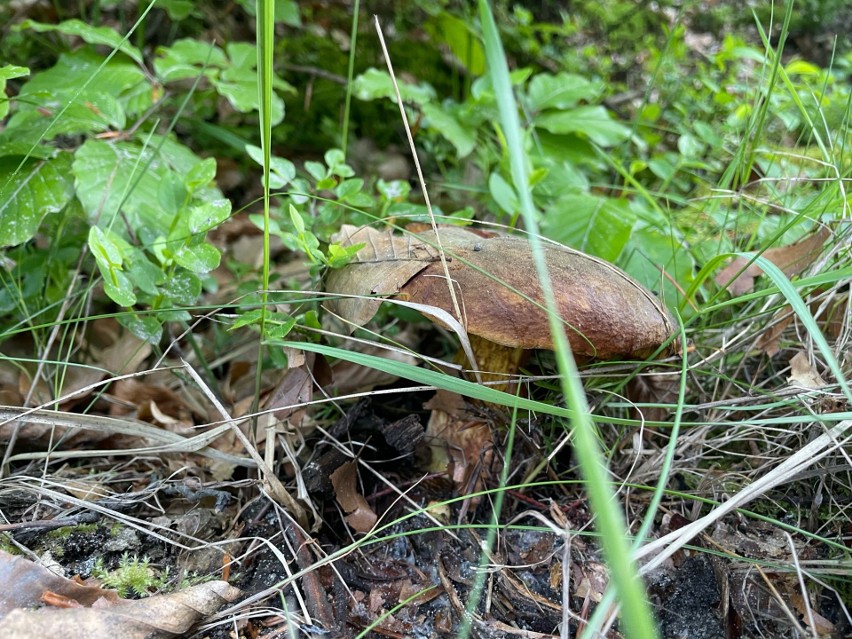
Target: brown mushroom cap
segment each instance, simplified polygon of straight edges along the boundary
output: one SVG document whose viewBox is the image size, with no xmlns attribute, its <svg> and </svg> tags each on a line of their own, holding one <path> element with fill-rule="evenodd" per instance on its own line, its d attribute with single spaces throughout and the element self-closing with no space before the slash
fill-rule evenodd
<svg viewBox="0 0 852 639">
<path fill-rule="evenodd" d="M 566 324 L 567 337 L 575 354 L 604 359 L 625 356 L 643 357 L 651 354 L 672 334 L 675 321 L 653 294 L 618 268 L 604 261 L 558 245 L 546 243 L 544 247 L 545 259 L 550 274 L 559 315 Z M 448 265 L 468 332 L 502 345 L 527 349 L 554 349 L 545 303 L 528 241 L 523 238 L 510 236 L 483 239 L 468 233 L 467 239 L 455 233 L 451 243 L 442 235 L 445 250 L 453 256 Z M 409 300 L 453 312 L 452 303 L 441 262 L 433 262 L 406 283 L 399 292 Z"/>
<path fill-rule="evenodd" d="M 647 357 L 673 334 L 675 323 L 671 315 L 653 294 L 618 268 L 608 262 L 562 246 L 545 242 L 543 248 L 560 316 L 565 323 L 567 336 L 575 355 L 601 359 L 624 357 Z M 485 236 L 462 228 L 446 227 L 439 230 L 442 245 L 447 256 L 449 272 L 462 313 L 462 321 L 468 332 L 502 345 L 527 349 L 554 349 L 544 301 L 529 242 L 520 236 Z M 412 275 L 408 272 L 398 290 L 402 298 L 417 303 L 440 308 L 455 315 L 443 266 L 432 249 L 422 268 Z M 420 243 L 406 238 L 405 251 L 395 251 L 394 259 L 399 261 L 423 259 L 425 249 L 436 244 L 435 232 L 429 231 L 419 235 Z M 364 256 L 365 263 L 353 262 L 342 271 L 374 266 L 376 260 Z M 351 270 L 339 279 L 360 279 L 357 270 Z M 353 237 L 353 241 L 364 241 L 363 237 Z M 362 289 L 370 284 L 361 280 Z"/>
</svg>

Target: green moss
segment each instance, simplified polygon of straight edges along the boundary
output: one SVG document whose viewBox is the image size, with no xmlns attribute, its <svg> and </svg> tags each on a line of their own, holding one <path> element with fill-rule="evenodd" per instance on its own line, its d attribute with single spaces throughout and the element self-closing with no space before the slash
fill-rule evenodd
<svg viewBox="0 0 852 639">
<path fill-rule="evenodd" d="M 151 566 L 149 558 L 145 557 L 141 558 L 126 553 L 121 557 L 118 567 L 111 571 L 106 570 L 102 560 L 97 561 L 92 571 L 92 575 L 102 582 L 103 586 L 117 590 L 121 597 L 135 596 L 142 598 L 161 591 L 168 585 L 170 576 L 168 568 L 161 571 Z"/>
</svg>

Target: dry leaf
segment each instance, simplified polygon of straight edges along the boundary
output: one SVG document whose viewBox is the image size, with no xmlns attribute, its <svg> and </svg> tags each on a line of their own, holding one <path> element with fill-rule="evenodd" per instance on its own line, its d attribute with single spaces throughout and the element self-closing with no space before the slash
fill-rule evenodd
<svg viewBox="0 0 852 639">
<path fill-rule="evenodd" d="M 814 389 L 824 387 L 826 383 L 812 365 L 803 351 L 799 351 L 790 359 L 791 374 L 786 380 L 791 386 Z"/>
<path fill-rule="evenodd" d="M 424 439 L 428 444 L 431 454 L 428 470 L 435 472 L 446 472 L 459 491 L 465 494 L 478 491 L 482 484 L 482 473 L 492 469 L 495 460 L 493 448 L 493 439 L 490 425 L 483 419 L 469 412 L 463 397 L 457 394 L 439 389 L 434 397 L 423 406 L 431 411 Z"/>
<path fill-rule="evenodd" d="M 303 351 L 294 351 L 293 355 L 288 352 L 288 361 L 289 367 L 276 387 L 267 398 L 264 404 L 265 410 L 274 409 L 274 417 L 281 422 L 286 421 L 293 425 L 298 426 L 304 418 L 306 412 L 304 404 L 312 399 L 313 381 L 311 370 L 316 355 L 312 353 L 305 355 Z"/>
<path fill-rule="evenodd" d="M 378 518 L 358 488 L 357 465 L 356 461 L 349 461 L 337 468 L 331 475 L 331 480 L 337 502 L 347 514 L 345 518 L 348 524 L 356 531 L 362 533 L 368 533 L 375 525 Z"/>
<path fill-rule="evenodd" d="M 200 584 L 172 594 L 152 596 L 141 600 L 120 600 L 112 604 L 105 599 L 98 600 L 92 607 L 58 608 L 47 607 L 36 610 L 17 608 L 0 621 L 0 635 L 17 639 L 67 639 L 69 635 L 91 639 L 164 639 L 172 637 L 183 636 L 200 621 L 216 612 L 222 605 L 236 599 L 240 592 L 222 580 Z"/>
<path fill-rule="evenodd" d="M 831 233 L 829 227 L 822 227 L 815 233 L 793 244 L 769 249 L 763 252 L 762 256 L 775 264 L 788 277 L 798 274 L 808 267 L 818 256 Z M 718 285 L 727 288 L 735 297 L 753 291 L 755 278 L 762 274 L 763 270 L 755 263 L 749 264 L 749 259 L 738 257 L 718 273 L 715 280 Z"/>
<path fill-rule="evenodd" d="M 65 578 L 23 557 L 16 556 L 0 549 L 0 584 L 4 584 L 0 591 L 0 620 L 16 609 L 40 606 L 44 593 L 49 592 L 71 599 L 84 606 L 90 606 L 100 599 L 119 601 L 116 591 L 102 589 L 98 586 L 82 584 L 77 581 Z M 3 637 L 17 637 L 18 635 L 2 633 Z"/>
<path fill-rule="evenodd" d="M 343 225 L 340 231 L 331 238 L 333 242 L 346 246 L 364 243 L 364 247 L 358 253 L 355 260 L 344 268 L 332 270 L 326 281 L 326 291 L 333 293 L 360 296 L 355 298 L 341 298 L 329 301 L 328 306 L 332 311 L 352 323 L 352 330 L 367 323 L 377 312 L 382 299 L 364 299 L 377 295 L 396 294 L 405 283 L 437 257 L 437 252 L 427 245 L 408 236 L 395 236 L 390 230 L 382 232 L 370 227 L 357 228 L 351 225 Z"/>
<path fill-rule="evenodd" d="M 144 382 L 134 378 L 120 380 L 113 385 L 110 394 L 122 402 L 111 404 L 109 414 L 116 417 L 130 415 L 135 407 L 136 419 L 169 427 L 174 432 L 190 435 L 195 434 L 193 428 L 194 424 L 191 415 L 182 398 L 170 389 Z"/>
</svg>

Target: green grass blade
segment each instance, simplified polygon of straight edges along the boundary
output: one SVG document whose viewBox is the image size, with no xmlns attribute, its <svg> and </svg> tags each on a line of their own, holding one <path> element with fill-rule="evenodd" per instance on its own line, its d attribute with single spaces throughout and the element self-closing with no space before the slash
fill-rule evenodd
<svg viewBox="0 0 852 639">
<path fill-rule="evenodd" d="M 530 236 L 538 276 L 548 307 L 551 332 L 556 346 L 556 357 L 561 375 L 562 391 L 573 414 L 572 422 L 576 451 L 582 472 L 587 481 L 587 488 L 616 591 L 622 607 L 625 634 L 632 638 L 650 638 L 658 636 L 654 620 L 626 535 L 626 522 L 615 498 L 575 363 L 564 329 L 555 311 L 556 306 L 537 230 L 538 216 L 532 200 L 528 176 L 528 162 L 525 154 L 520 121 L 510 82 L 508 68 L 497 28 L 487 0 L 479 0 L 480 16 L 488 67 L 497 101 L 501 123 L 508 148 L 514 185 L 519 197 L 525 224 Z"/>
</svg>

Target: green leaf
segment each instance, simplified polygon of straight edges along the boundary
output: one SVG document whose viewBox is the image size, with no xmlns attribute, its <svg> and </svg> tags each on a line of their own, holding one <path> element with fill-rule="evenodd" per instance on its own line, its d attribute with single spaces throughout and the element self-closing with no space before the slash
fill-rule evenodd
<svg viewBox="0 0 852 639">
<path fill-rule="evenodd" d="M 198 162 L 184 177 L 184 184 L 190 193 L 214 181 L 217 170 L 216 158 L 211 157 Z"/>
<path fill-rule="evenodd" d="M 163 294 L 176 304 L 187 306 L 194 304 L 200 296 L 202 291 L 202 282 L 195 274 L 189 271 L 181 269 L 174 273 L 171 277 L 167 278 L 161 289 Z"/>
<path fill-rule="evenodd" d="M 19 97 L 21 105 L 8 123 L 9 129 L 29 129 L 34 132 L 38 130 L 38 137 L 44 141 L 50 140 L 59 135 L 70 135 L 95 133 L 126 128 L 126 114 L 119 100 L 108 93 L 89 91 L 79 95 L 79 91 L 75 89 L 31 91 L 27 85 Z"/>
<path fill-rule="evenodd" d="M 170 282 L 165 276 L 163 272 L 157 265 L 153 264 L 141 250 L 133 248 L 130 252 L 129 264 L 126 270 L 128 276 L 135 288 L 153 297 L 159 294 L 158 284 L 163 281 Z"/>
<path fill-rule="evenodd" d="M 343 246 L 335 244 L 329 244 L 327 254 L 327 263 L 330 268 L 340 268 L 348 264 L 361 248 L 366 245 L 363 243 L 353 245 Z"/>
<path fill-rule="evenodd" d="M 199 244 L 192 246 L 183 246 L 175 252 L 174 259 L 176 263 L 194 273 L 202 274 L 213 270 L 219 266 L 221 256 L 219 252 L 216 248 L 209 244 Z"/>
<path fill-rule="evenodd" d="M 370 68 L 362 74 L 356 77 L 353 84 L 353 93 L 360 100 L 373 100 L 383 98 L 387 98 L 396 103 L 396 97 L 391 79 L 387 72 L 374 68 Z M 410 102 L 420 105 L 433 101 L 436 96 L 434 88 L 425 83 L 415 85 L 398 81 L 401 96 L 404 102 Z"/>
<path fill-rule="evenodd" d="M 104 291 L 110 299 L 120 306 L 126 307 L 130 307 L 136 304 L 137 298 L 133 291 L 134 285 L 123 271 L 115 270 L 105 272 L 101 269 Z"/>
<path fill-rule="evenodd" d="M 157 344 L 162 337 L 163 330 L 161 322 L 155 317 L 151 315 L 140 315 L 133 313 L 128 315 L 119 315 L 117 319 L 119 323 L 130 330 L 135 336 L 144 341 L 153 344 Z"/>
<path fill-rule="evenodd" d="M 446 43 L 456 58 L 471 75 L 478 76 L 486 72 L 485 52 L 477 34 L 473 32 L 468 23 L 446 11 L 441 11 L 436 18 L 427 23 L 426 27 L 432 36 Z"/>
<path fill-rule="evenodd" d="M 73 185 L 70 172 L 71 154 L 62 152 L 53 159 L 44 161 L 30 160 L 18 169 L 20 159 L 12 157 L 0 158 L 0 247 L 14 246 L 30 240 L 36 233 L 46 215 L 59 212 L 66 206 L 73 196 Z"/>
<path fill-rule="evenodd" d="M 30 73 L 29 68 L 15 65 L 5 65 L 0 67 L 0 81 L 4 81 L 21 77 L 27 77 Z"/>
<path fill-rule="evenodd" d="M 340 201 L 347 201 L 360 192 L 364 185 L 364 180 L 359 178 L 355 178 L 342 181 L 335 189 L 335 194 Z"/>
<path fill-rule="evenodd" d="M 411 191 L 411 184 L 406 180 L 398 180 L 386 181 L 380 178 L 376 184 L 376 188 L 384 199 L 390 201 L 403 201 L 407 198 Z"/>
<path fill-rule="evenodd" d="M 166 11 L 169 17 L 173 21 L 179 21 L 189 17 L 195 7 L 195 2 L 188 0 L 158 0 L 157 7 Z"/>
<path fill-rule="evenodd" d="M 118 49 L 139 65 L 143 65 L 143 57 L 141 51 L 128 42 L 114 29 L 110 27 L 96 27 L 76 19 L 67 20 L 57 24 L 46 24 L 27 19 L 16 28 L 21 29 L 29 29 L 39 32 L 45 32 L 56 31 L 67 35 L 79 37 L 89 44 L 104 45 L 112 49 Z"/>
<path fill-rule="evenodd" d="M 534 76 L 530 82 L 527 94 L 529 108 L 533 111 L 542 111 L 546 109 L 566 109 L 574 107 L 581 101 L 589 102 L 598 97 L 601 92 L 600 84 L 593 83 L 579 75 L 568 73 L 562 73 L 555 75 L 543 73 Z"/>
<path fill-rule="evenodd" d="M 551 203 L 542 220 L 542 230 L 546 236 L 574 248 L 600 257 L 612 262 L 616 261 L 629 240 L 636 219 L 627 201 L 587 194 L 568 194 Z"/>
<path fill-rule="evenodd" d="M 8 115 L 10 100 L 6 96 L 5 89 L 7 80 L 29 75 L 29 68 L 13 65 L 0 66 L 0 121 Z"/>
<path fill-rule="evenodd" d="M 145 74 L 134 62 L 121 58 L 114 58 L 105 63 L 104 57 L 87 47 L 60 55 L 59 59 L 53 67 L 37 73 L 21 88 L 22 95 L 78 94 L 79 103 L 85 106 L 86 102 L 96 105 L 106 113 L 110 110 L 103 106 L 106 95 L 119 102 L 124 112 L 132 116 L 142 113 L 152 105 L 152 87 Z M 21 104 L 20 110 L 36 109 L 39 104 L 29 105 Z"/>
<path fill-rule="evenodd" d="M 103 280 L 104 290 L 108 297 L 121 306 L 128 307 L 133 306 L 137 300 L 134 290 L 134 285 L 122 270 L 127 247 L 119 237 L 110 231 L 105 231 L 93 225 L 89 230 L 88 243 L 91 252 L 95 259 Z"/>
<path fill-rule="evenodd" d="M 574 109 L 554 113 L 550 112 L 539 115 L 534 120 L 535 125 L 552 133 L 561 134 L 571 133 L 585 135 L 597 144 L 603 147 L 610 147 L 627 140 L 630 136 L 630 129 L 612 119 L 606 109 L 602 106 L 581 106 Z"/>
<path fill-rule="evenodd" d="M 161 234 L 167 234 L 173 214 L 163 210 L 159 199 L 160 183 L 169 173 L 168 169 L 154 154 L 154 150 L 148 147 L 144 149 L 133 143 L 120 141 L 112 143 L 89 139 L 76 152 L 73 167 L 77 188 L 77 195 L 83 206 L 89 221 L 105 227 L 110 226 L 117 215 L 120 206 L 129 226 L 137 232 L 142 228 Z"/>
<path fill-rule="evenodd" d="M 327 171 L 325 165 L 319 162 L 309 160 L 304 163 L 305 170 L 317 181 L 321 181 L 327 177 Z"/>
<path fill-rule="evenodd" d="M 190 209 L 188 222 L 190 233 L 194 234 L 203 233 L 215 228 L 228 219 L 231 213 L 231 201 L 225 198 L 200 204 L 195 206 Z"/>
<path fill-rule="evenodd" d="M 305 234 L 306 228 L 304 221 L 301 215 L 295 208 L 292 204 L 289 207 L 289 215 L 293 229 L 295 230 L 296 234 L 301 236 Z"/>
<path fill-rule="evenodd" d="M 626 257 L 621 264 L 624 270 L 649 289 L 659 293 L 662 300 L 670 307 L 676 306 L 682 298 L 681 290 L 688 289 L 693 280 L 696 266 L 691 254 L 671 231 L 638 224 L 632 233 L 630 241 L 625 250 Z M 690 313 L 690 305 L 685 305 L 682 309 L 682 313 Z M 678 283 L 680 290 L 671 280 Z"/>
<path fill-rule="evenodd" d="M 209 77 L 215 75 L 218 70 L 228 65 L 228 60 L 223 50 L 216 45 L 189 38 L 176 41 L 169 47 L 158 47 L 153 65 L 159 79 L 165 83 L 196 77 L 203 73 Z"/>
<path fill-rule="evenodd" d="M 160 182 L 158 189 L 158 201 L 164 212 L 172 216 L 177 215 L 184 206 L 188 197 L 188 194 L 183 182 L 178 175 L 169 172 Z"/>
<path fill-rule="evenodd" d="M 519 199 L 513 187 L 498 173 L 494 172 L 489 176 L 489 190 L 493 199 L 503 211 L 510 215 L 517 213 L 520 209 Z"/>
<path fill-rule="evenodd" d="M 458 158 L 464 158 L 472 152 L 477 142 L 474 130 L 461 124 L 453 115 L 438 105 L 430 103 L 422 105 L 422 110 L 426 120 L 426 125 L 430 130 L 434 130 L 452 144 L 456 149 Z"/>
<path fill-rule="evenodd" d="M 117 237 L 109 230 L 105 231 L 96 226 L 92 226 L 89 231 L 88 241 L 89 247 L 99 266 L 100 266 L 108 272 L 122 268 L 124 260 L 124 248 L 117 239 Z"/>
<path fill-rule="evenodd" d="M 324 161 L 329 168 L 334 168 L 345 163 L 345 156 L 341 150 L 336 148 L 332 148 L 327 150 L 324 156 Z"/>
<path fill-rule="evenodd" d="M 290 161 L 286 159 L 274 156 L 270 156 L 270 189 L 281 189 L 291 182 L 295 178 L 296 172 L 295 165 Z M 245 149 L 248 154 L 258 165 L 263 166 L 264 163 L 263 152 L 260 147 L 253 145 L 245 145 Z"/>
</svg>

